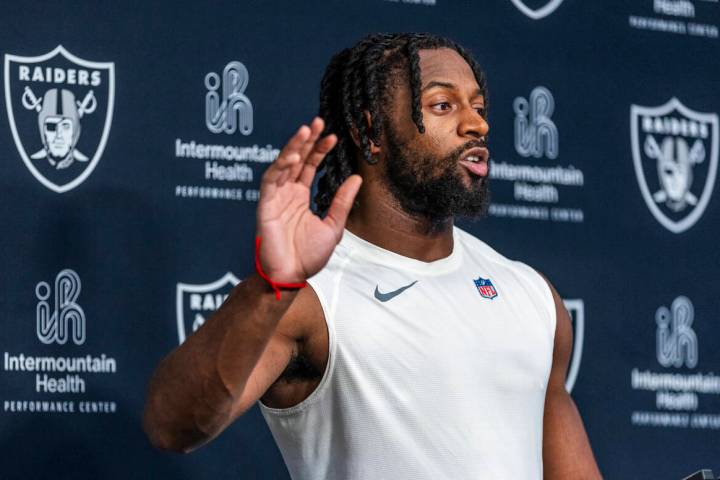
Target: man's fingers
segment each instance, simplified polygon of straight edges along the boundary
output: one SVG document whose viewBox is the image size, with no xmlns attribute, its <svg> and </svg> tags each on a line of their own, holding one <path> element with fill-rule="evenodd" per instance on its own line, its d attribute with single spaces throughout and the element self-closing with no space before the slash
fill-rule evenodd
<svg viewBox="0 0 720 480">
<path fill-rule="evenodd" d="M 304 171 L 305 160 L 312 162 L 313 166 L 303 178 L 310 177 L 308 187 L 311 183 L 315 168 L 325 155 L 334 145 L 337 139 L 324 139 L 317 141 L 325 126 L 324 121 L 319 117 L 315 117 L 309 127 L 303 124 L 290 139 L 276 159 L 268 168 L 262 178 L 261 190 L 267 195 L 277 187 L 281 186 L 288 181 L 296 181 Z"/>
<path fill-rule="evenodd" d="M 314 178 L 318 166 L 325 156 L 334 148 L 337 143 L 337 138 L 333 133 L 316 142 L 314 148 L 305 161 L 299 180 L 304 186 L 310 187 Z"/>
<path fill-rule="evenodd" d="M 290 169 L 287 169 L 283 170 L 278 179 L 276 183 L 277 188 L 278 187 L 282 187 L 286 182 L 289 179 L 291 171 Z"/>
<path fill-rule="evenodd" d="M 320 136 L 324 128 L 325 124 L 323 120 L 319 117 L 315 117 L 310 125 L 310 134 L 305 143 L 301 148 L 300 153 L 301 153 L 301 157 L 304 161 L 312 150 L 316 141 Z"/>
<path fill-rule="evenodd" d="M 328 211 L 327 215 L 323 221 L 334 230 L 338 238 L 342 235 L 342 231 L 356 196 L 362 183 L 362 179 L 359 175 L 355 174 L 348 177 L 338 189 Z"/>
<path fill-rule="evenodd" d="M 283 170 L 297 163 L 302 159 L 300 151 L 311 133 L 311 129 L 303 124 L 290 139 L 279 154 L 276 160 L 268 167 L 263 176 L 262 183 L 265 185 L 275 183 Z"/>
<path fill-rule="evenodd" d="M 297 152 L 293 152 L 283 156 L 279 156 L 268 168 L 263 175 L 262 180 L 262 184 L 275 184 L 284 171 L 296 164 L 300 163 L 300 154 Z"/>
<path fill-rule="evenodd" d="M 324 123 L 318 116 L 311 122 L 310 127 L 302 125 L 292 137 L 288 141 L 278 156 L 279 163 L 275 162 L 271 166 L 269 170 L 279 167 L 281 168 L 286 166 L 281 160 L 297 153 L 301 161 L 299 165 L 293 165 L 290 172 L 289 179 L 296 180 L 302 169 L 302 164 L 324 127 Z"/>
<path fill-rule="evenodd" d="M 306 155 L 304 152 L 307 148 L 308 141 L 317 135 L 314 131 L 318 128 L 316 124 L 318 119 L 316 118 L 313 122 L 311 128 L 306 125 L 301 125 L 296 132 L 288 141 L 280 152 L 277 158 L 266 171 L 270 181 L 275 181 L 278 175 L 277 170 L 282 170 L 299 160 L 303 161 Z M 312 145 L 313 139 L 310 145 Z"/>
<path fill-rule="evenodd" d="M 292 137 L 288 141 L 280 153 L 278 158 L 281 158 L 285 156 L 294 152 L 300 153 L 303 146 L 311 134 L 311 130 L 307 125 L 302 125 Z"/>
<path fill-rule="evenodd" d="M 303 165 L 309 155 L 313 150 L 318 139 L 324 128 L 324 121 L 319 117 L 315 117 L 310 125 L 310 134 L 300 149 L 301 162 L 293 167 L 289 176 L 290 180 L 297 181 L 303 169 Z"/>
</svg>

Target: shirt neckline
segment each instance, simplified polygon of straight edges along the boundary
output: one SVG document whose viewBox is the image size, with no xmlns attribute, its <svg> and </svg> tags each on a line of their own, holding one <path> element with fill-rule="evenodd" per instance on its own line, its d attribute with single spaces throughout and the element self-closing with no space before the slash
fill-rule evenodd
<svg viewBox="0 0 720 480">
<path fill-rule="evenodd" d="M 374 263 L 406 270 L 425 275 L 440 275 L 453 271 L 458 268 L 462 260 L 462 248 L 457 227 L 453 227 L 453 248 L 451 253 L 446 257 L 431 262 L 427 262 L 404 256 L 371 243 L 345 229 L 341 243 L 349 248 L 353 257 L 359 256 Z"/>
</svg>

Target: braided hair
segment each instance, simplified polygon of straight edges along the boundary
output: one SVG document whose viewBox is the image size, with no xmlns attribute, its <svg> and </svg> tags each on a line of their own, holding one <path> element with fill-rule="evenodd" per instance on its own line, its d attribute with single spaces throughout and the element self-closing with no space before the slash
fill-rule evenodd
<svg viewBox="0 0 720 480">
<path fill-rule="evenodd" d="M 358 147 L 353 139 L 355 133 L 363 159 L 372 165 L 378 160 L 371 153 L 371 142 L 378 146 L 384 122 L 383 114 L 387 113 L 380 105 L 391 99 L 391 88 L 407 76 L 410 86 L 412 119 L 421 135 L 425 132 L 420 99 L 421 95 L 421 76 L 418 51 L 422 49 L 450 48 L 457 52 L 470 66 L 483 96 L 487 97 L 485 78 L 480 66 L 464 48 L 449 39 L 426 33 L 380 34 L 368 35 L 351 48 L 344 49 L 333 57 L 327 67 L 321 82 L 319 114 L 326 122 L 324 134 L 335 133 L 339 139 L 336 147 L 328 154 L 319 168 L 321 175 L 315 200 L 317 213 L 322 215 L 326 213 L 339 186 L 352 174 L 358 171 L 357 158 Z"/>
</svg>

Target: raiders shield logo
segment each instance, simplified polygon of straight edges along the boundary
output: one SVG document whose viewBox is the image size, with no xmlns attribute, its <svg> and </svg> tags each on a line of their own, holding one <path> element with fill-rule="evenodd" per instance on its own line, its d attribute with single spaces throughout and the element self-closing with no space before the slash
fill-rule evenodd
<svg viewBox="0 0 720 480">
<path fill-rule="evenodd" d="M 194 284 L 178 283 L 176 293 L 177 322 L 179 343 L 183 343 L 187 337 L 198 329 L 205 321 L 225 300 L 234 286 L 240 282 L 236 276 L 229 272 L 221 278 L 208 284 Z"/>
<path fill-rule="evenodd" d="M 563 0 L 550 0 L 549 2 L 546 0 L 511 0 L 514 5 L 525 15 L 535 20 L 543 18 L 551 14 L 559 7 Z"/>
<path fill-rule="evenodd" d="M 571 359 L 566 379 L 566 391 L 571 392 L 575 384 L 580 366 L 582 355 L 584 335 L 584 303 L 582 299 L 563 299 L 563 302 L 570 316 L 573 328 L 573 347 Z"/>
<path fill-rule="evenodd" d="M 83 182 L 92 172 L 102 156 L 111 125 L 114 102 L 114 62 L 101 63 L 83 60 L 59 46 L 49 53 L 36 57 L 28 57 L 6 54 L 4 58 L 4 83 L 6 108 L 13 137 L 20 156 L 27 167 L 36 179 L 50 190 L 61 193 L 71 190 Z"/>
<path fill-rule="evenodd" d="M 631 106 L 630 116 L 632 151 L 635 171 L 642 195 L 649 209 L 658 222 L 673 233 L 681 233 L 692 227 L 703 214 L 712 194 L 718 167 L 718 115 L 714 113 L 700 113 L 687 108 L 675 97 L 665 104 L 657 107 Z"/>
</svg>

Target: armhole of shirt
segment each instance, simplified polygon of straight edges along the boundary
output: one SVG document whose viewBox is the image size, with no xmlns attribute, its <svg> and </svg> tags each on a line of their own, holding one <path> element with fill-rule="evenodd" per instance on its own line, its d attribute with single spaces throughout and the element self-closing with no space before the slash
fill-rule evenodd
<svg viewBox="0 0 720 480">
<path fill-rule="evenodd" d="M 549 317 L 548 319 L 548 323 L 550 339 L 553 350 L 557 325 L 557 313 L 553 296 L 552 291 L 545 277 L 539 272 L 533 268 L 521 262 L 514 261 L 515 265 L 526 272 L 531 282 L 538 286 L 537 292 L 545 305 L 546 312 Z"/>
<path fill-rule="evenodd" d="M 545 277 L 536 270 L 530 267 L 528 267 L 540 282 L 544 301 L 548 310 L 551 342 L 554 352 L 554 345 L 557 326 L 557 311 L 552 291 L 548 282 Z"/>
<path fill-rule="evenodd" d="M 291 415 L 300 413 L 321 398 L 321 396 L 327 388 L 334 370 L 337 344 L 334 323 L 335 310 L 337 306 L 337 299 L 340 283 L 346 266 L 350 257 L 342 260 L 339 270 L 330 281 L 325 284 L 330 284 L 331 296 L 331 301 L 328 301 L 322 287 L 323 281 L 314 276 L 306 281 L 316 294 L 319 300 L 323 314 L 323 318 L 328 334 L 328 358 L 324 373 L 319 383 L 309 396 L 297 404 L 287 408 L 275 408 L 267 406 L 259 401 L 260 408 L 266 412 L 276 415 L 283 416 Z"/>
</svg>

